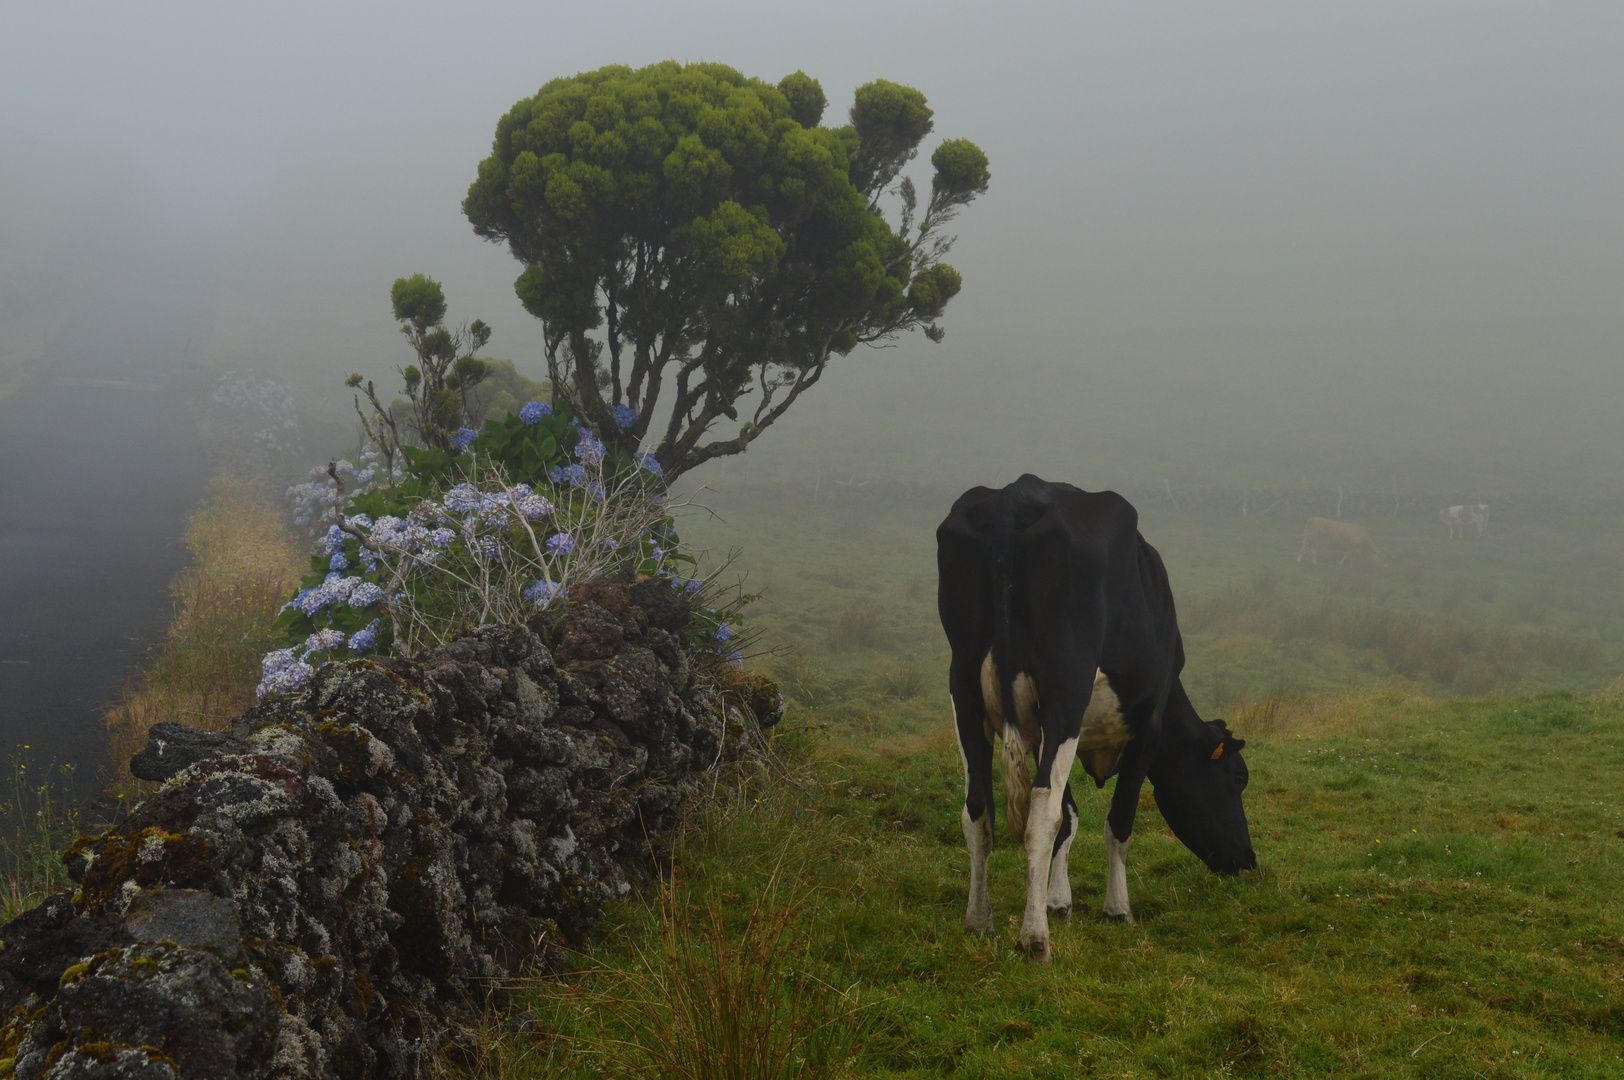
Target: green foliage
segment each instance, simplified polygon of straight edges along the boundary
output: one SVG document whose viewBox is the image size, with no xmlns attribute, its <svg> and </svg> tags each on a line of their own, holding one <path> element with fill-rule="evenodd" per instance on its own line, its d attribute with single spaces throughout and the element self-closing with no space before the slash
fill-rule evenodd
<svg viewBox="0 0 1624 1080">
<path fill-rule="evenodd" d="M 478 235 L 504 243 L 526 267 L 515 283 L 520 301 L 544 323 L 549 379 L 556 395 L 626 448 L 651 442 L 669 479 L 717 456 L 739 453 L 821 377 L 830 358 L 919 327 L 939 341 L 941 316 L 962 280 L 942 259 L 953 241 L 941 229 L 988 184 L 987 158 L 967 140 L 949 140 L 934 153 L 931 195 L 922 210 L 912 181 L 900 175 L 934 125 L 922 93 L 881 79 L 858 89 L 849 127 L 819 127 L 827 100 L 818 82 L 799 71 L 774 86 L 720 65 L 664 63 L 637 70 L 616 66 L 548 82 L 535 96 L 520 101 L 498 122 L 492 154 L 482 162 L 462 207 Z M 880 204 L 892 196 L 902 205 L 896 228 L 886 221 Z M 724 419 L 739 425 L 733 438 L 709 436 Z M 636 414 L 625 426 L 610 422 L 616 405 Z"/>
<path fill-rule="evenodd" d="M 391 305 L 402 334 L 415 353 L 418 361 L 401 369 L 403 389 L 408 401 L 403 417 L 397 417 L 397 409 L 383 405 L 372 382 L 353 372 L 344 383 L 356 391 L 354 407 L 367 439 L 384 452 L 386 471 L 391 473 L 408 440 L 401 432 L 402 419 L 421 446 L 448 451 L 455 433 L 466 424 L 476 423 L 483 409 L 470 395 L 491 373 L 488 363 L 474 355 L 488 343 L 493 332 L 481 319 L 454 330 L 443 326 L 447 305 L 441 284 L 421 273 L 395 280 L 391 288 Z M 361 405 L 365 396 L 371 413 Z"/>
<path fill-rule="evenodd" d="M 479 386 L 479 391 L 472 398 L 476 414 L 473 418 L 477 425 L 487 419 L 498 419 L 517 412 L 524 403 L 531 401 L 550 403 L 552 399 L 551 391 L 546 382 L 531 379 L 518 372 L 512 360 L 487 358 L 485 362 L 486 374 Z"/>
</svg>

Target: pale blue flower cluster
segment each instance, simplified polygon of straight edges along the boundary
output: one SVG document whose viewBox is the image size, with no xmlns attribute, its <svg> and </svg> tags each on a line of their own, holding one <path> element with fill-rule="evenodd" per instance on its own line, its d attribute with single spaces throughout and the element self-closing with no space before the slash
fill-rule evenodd
<svg viewBox="0 0 1624 1080">
<path fill-rule="evenodd" d="M 532 426 L 538 423 L 543 417 L 552 415 L 552 408 L 547 404 L 531 401 L 519 409 L 519 418 L 526 426 Z"/>
<path fill-rule="evenodd" d="M 320 585 L 301 590 L 284 608 L 293 608 L 312 618 L 326 608 L 348 600 L 358 586 L 365 584 L 360 577 L 346 577 L 334 572 Z"/>
<path fill-rule="evenodd" d="M 478 432 L 468 428 L 461 428 L 454 435 L 450 437 L 449 442 L 459 451 L 466 451 L 471 444 L 478 436 Z"/>
<path fill-rule="evenodd" d="M 375 605 L 384 599 L 384 590 L 379 586 L 370 582 L 364 582 L 353 588 L 348 599 L 349 606 L 358 609 Z"/>
<path fill-rule="evenodd" d="M 514 506 L 526 520 L 533 521 L 541 520 L 552 515 L 555 510 L 553 504 L 543 497 L 525 488 L 524 493 L 516 495 Z M 514 492 L 519 492 L 517 487 Z"/>
<path fill-rule="evenodd" d="M 366 627 L 352 635 L 347 642 L 347 646 L 352 655 L 371 651 L 376 647 L 381 620 L 375 618 Z"/>
<path fill-rule="evenodd" d="M 314 652 L 330 652 L 345 645 L 346 636 L 342 631 L 330 627 L 317 631 L 309 636 L 303 646 L 307 654 Z"/>
<path fill-rule="evenodd" d="M 558 533 L 549 538 L 545 544 L 549 555 L 555 556 L 572 552 L 575 547 L 575 537 L 567 533 Z"/>
<path fill-rule="evenodd" d="M 736 650 L 731 652 L 724 657 L 725 661 L 733 668 L 742 670 L 744 666 L 744 658 L 741 652 Z"/>
<path fill-rule="evenodd" d="M 568 483 L 572 486 L 581 487 L 586 483 L 586 474 L 584 466 L 580 464 L 575 464 L 568 466 L 553 466 L 549 471 L 549 478 L 556 484 Z"/>
<path fill-rule="evenodd" d="M 298 414 L 290 387 L 272 380 L 243 376 L 225 375 L 211 396 L 213 402 L 232 413 L 233 427 L 238 430 L 260 425 L 252 434 L 252 440 L 270 455 L 297 455 L 302 447 Z"/>
<path fill-rule="evenodd" d="M 635 459 L 639 467 L 655 473 L 657 475 L 664 475 L 662 470 L 653 451 L 642 451 L 637 454 Z"/>
<path fill-rule="evenodd" d="M 577 458 L 585 465 L 597 466 L 603 462 L 606 450 L 605 445 L 588 430 L 583 428 L 580 432 L 580 436 L 574 452 Z"/>
<path fill-rule="evenodd" d="M 338 488 L 323 465 L 311 469 L 308 480 L 288 488 L 286 493 L 292 505 L 295 523 L 302 527 L 320 528 L 338 518 Z M 363 467 L 358 470 L 349 460 L 334 461 L 335 470 L 346 480 L 346 496 L 352 496 L 364 493 L 377 487 L 392 485 L 397 479 L 384 469 L 379 451 L 369 447 L 362 454 Z"/>
<path fill-rule="evenodd" d="M 525 600 L 534 604 L 539 607 L 544 607 L 562 594 L 562 588 L 559 584 L 539 580 L 522 590 L 522 595 Z"/>
<path fill-rule="evenodd" d="M 636 424 L 638 417 L 636 410 L 625 404 L 613 406 L 612 415 L 614 420 L 622 430 L 630 429 Z"/>
<path fill-rule="evenodd" d="M 726 642 L 730 640 L 732 635 L 731 627 L 727 624 L 723 623 L 717 629 L 714 636 L 718 642 Z"/>
<path fill-rule="evenodd" d="M 262 679 L 256 690 L 256 696 L 263 697 L 269 693 L 285 693 L 298 689 L 314 675 L 314 668 L 300 659 L 293 649 L 281 649 L 268 654 L 262 661 Z"/>
<path fill-rule="evenodd" d="M 346 556 L 341 552 L 337 552 L 332 555 L 329 561 L 329 570 L 343 570 L 349 567 L 349 562 Z"/>
</svg>

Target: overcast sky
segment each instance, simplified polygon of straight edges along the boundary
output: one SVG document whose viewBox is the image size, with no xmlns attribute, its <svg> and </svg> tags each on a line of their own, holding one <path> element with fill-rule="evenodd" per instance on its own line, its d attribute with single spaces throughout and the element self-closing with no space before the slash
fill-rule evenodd
<svg viewBox="0 0 1624 1080">
<path fill-rule="evenodd" d="M 1100 449 L 1053 435 L 1073 415 L 1117 442 L 1174 412 L 1204 446 L 1265 457 L 1334 427 L 1337 456 L 1372 456 L 1371 477 L 1403 455 L 1360 439 L 1401 412 L 1412 427 L 1436 421 L 1491 459 L 1509 440 L 1571 465 L 1604 439 L 1616 454 L 1624 302 L 1624 4 L 1591 4 L 882 4 L 271 4 L 0 4 L 0 289 L 0 313 L 54 346 L 50 359 L 116 365 L 135 355 L 283 369 L 307 401 L 324 394 L 328 369 L 383 367 L 400 359 L 385 297 L 392 278 L 421 269 L 445 281 L 454 318 L 486 317 L 497 328 L 492 354 L 533 358 L 539 334 L 510 291 L 517 264 L 472 234 L 458 207 L 501 113 L 549 79 L 612 63 L 717 60 L 772 81 L 799 68 L 822 80 L 837 122 L 859 83 L 881 76 L 920 87 L 936 111 L 936 137 L 970 137 L 991 157 L 992 191 L 961 217 L 953 261 L 967 281 L 939 350 L 921 341 L 830 376 L 806 415 L 858 417 L 928 382 L 931 414 L 876 438 L 863 452 L 898 454 L 978 397 L 1009 438 L 1030 421 L 1044 461 Z"/>
</svg>

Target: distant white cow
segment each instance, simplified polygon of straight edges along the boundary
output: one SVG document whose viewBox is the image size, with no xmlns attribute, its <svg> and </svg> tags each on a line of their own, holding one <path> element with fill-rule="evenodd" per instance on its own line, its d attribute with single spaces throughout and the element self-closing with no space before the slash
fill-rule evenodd
<svg viewBox="0 0 1624 1080">
<path fill-rule="evenodd" d="M 1384 561 L 1371 536 L 1363 527 L 1356 524 L 1317 517 L 1312 517 L 1307 523 L 1297 561 L 1301 562 L 1305 554 L 1310 555 L 1312 562 L 1317 565 L 1317 553 L 1322 546 L 1331 551 L 1342 551 L 1342 558 L 1338 564 L 1345 563 L 1350 555 L 1357 551 L 1366 552 L 1377 566 L 1384 565 Z"/>
<path fill-rule="evenodd" d="M 1450 538 L 1464 537 L 1466 524 L 1470 523 L 1475 526 L 1476 534 L 1481 536 L 1488 522 L 1489 508 L 1488 504 L 1471 504 L 1447 507 L 1439 512 L 1439 520 L 1448 525 Z"/>
</svg>

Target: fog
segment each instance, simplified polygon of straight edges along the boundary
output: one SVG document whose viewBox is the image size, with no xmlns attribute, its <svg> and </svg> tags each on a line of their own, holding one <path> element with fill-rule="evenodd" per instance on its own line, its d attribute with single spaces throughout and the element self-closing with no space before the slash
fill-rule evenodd
<svg viewBox="0 0 1624 1080">
<path fill-rule="evenodd" d="M 454 321 L 482 317 L 496 328 L 489 352 L 539 376 L 540 327 L 514 300 L 511 256 L 474 236 L 458 207 L 501 114 L 547 80 L 612 63 L 713 60 L 772 81 L 800 68 L 821 80 L 838 123 L 857 85 L 879 76 L 921 88 L 936 112 L 934 136 L 974 139 L 991 157 L 991 189 L 959 218 L 952 261 L 966 280 L 938 346 L 916 337 L 837 360 L 819 386 L 742 458 L 706 466 L 694 479 L 727 488 L 833 482 L 954 486 L 1007 481 L 1026 470 L 1096 488 L 1181 492 L 1293 490 L 1299 530 L 1303 492 L 1521 504 L 1624 498 L 1624 438 L 1615 414 L 1624 398 L 1624 10 L 1613 4 L 645 4 L 99 5 L 68 3 L 0 8 L 0 397 L 11 393 L 10 468 L 50 453 L 62 478 L 103 472 L 121 443 L 77 438 L 73 427 L 136 414 L 97 392 L 150 392 L 176 371 L 251 372 L 292 386 L 313 461 L 353 440 L 343 374 L 356 369 L 385 380 L 407 358 L 386 304 L 391 280 L 421 270 L 444 282 Z M 174 454 L 119 461 L 120 492 L 174 509 L 201 493 L 178 483 Z M 172 545 L 128 604 L 161 614 L 164 580 L 181 556 Z M 26 489 L 29 499 L 86 499 L 55 479 Z M 146 409 L 194 457 L 183 419 Z M 156 632 L 150 614 L 111 634 L 122 640 Z M 13 583 L 34 572 L 12 559 Z"/>
<path fill-rule="evenodd" d="M 287 379 L 311 415 L 343 416 L 345 368 L 385 374 L 402 356 L 384 298 L 392 278 L 421 269 L 445 281 L 454 318 L 483 317 L 497 328 L 490 353 L 535 365 L 539 327 L 513 300 L 511 257 L 474 237 L 457 209 L 500 113 L 548 79 L 612 62 L 712 59 L 770 79 L 800 68 L 823 80 L 836 120 L 856 85 L 878 75 L 921 87 L 936 111 L 936 135 L 974 138 L 992 158 L 992 190 L 960 219 L 952 261 L 966 276 L 941 347 L 917 339 L 843 359 L 805 405 L 752 451 L 752 469 L 793 450 L 793 460 L 958 482 L 1037 467 L 1103 487 L 1115 477 L 1386 487 L 1399 475 L 1438 490 L 1504 491 L 1540 486 L 1620 493 L 1620 346 L 1624 341 L 1624 112 L 1624 16 L 1615 5 L 1025 5 L 594 5 L 568 10 L 526 4 L 222 7 L 199 4 L 8 8 L 0 41 L 0 344 L 7 373 L 27 361 L 103 369 L 195 361 Z"/>
</svg>

